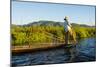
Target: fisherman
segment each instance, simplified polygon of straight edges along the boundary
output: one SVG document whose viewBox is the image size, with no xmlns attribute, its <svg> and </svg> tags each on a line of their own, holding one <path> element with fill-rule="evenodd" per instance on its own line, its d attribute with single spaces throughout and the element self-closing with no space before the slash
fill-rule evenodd
<svg viewBox="0 0 100 67">
<path fill-rule="evenodd" d="M 71 25 L 68 21 L 68 17 L 66 15 L 64 19 L 65 20 L 64 25 L 65 33 L 66 31 L 65 38 L 65 43 L 68 44 L 68 35 L 70 34 L 72 37 L 75 45 L 76 43 L 76 36 L 74 31 L 73 30 Z"/>
</svg>

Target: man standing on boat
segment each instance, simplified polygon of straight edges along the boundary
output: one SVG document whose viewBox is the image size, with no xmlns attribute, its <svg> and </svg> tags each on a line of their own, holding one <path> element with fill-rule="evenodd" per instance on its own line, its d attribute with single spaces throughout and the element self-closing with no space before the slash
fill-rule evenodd
<svg viewBox="0 0 100 67">
<path fill-rule="evenodd" d="M 74 44 L 76 44 L 76 35 L 74 31 L 72 30 L 72 26 L 71 25 L 68 21 L 68 17 L 66 15 L 64 19 L 65 20 L 64 24 L 65 34 L 65 43 L 68 44 L 68 35 L 70 34 L 72 36 Z"/>
</svg>

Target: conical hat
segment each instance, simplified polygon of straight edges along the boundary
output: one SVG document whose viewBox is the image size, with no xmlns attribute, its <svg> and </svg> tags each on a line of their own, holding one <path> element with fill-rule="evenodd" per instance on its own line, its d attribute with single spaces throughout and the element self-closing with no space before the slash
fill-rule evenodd
<svg viewBox="0 0 100 67">
<path fill-rule="evenodd" d="M 68 20 L 68 16 L 65 16 L 65 20 Z"/>
</svg>

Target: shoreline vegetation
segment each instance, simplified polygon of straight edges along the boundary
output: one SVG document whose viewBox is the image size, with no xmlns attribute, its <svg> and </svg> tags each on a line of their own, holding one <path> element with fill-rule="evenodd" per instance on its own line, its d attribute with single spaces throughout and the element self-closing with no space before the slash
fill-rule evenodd
<svg viewBox="0 0 100 67">
<path fill-rule="evenodd" d="M 34 50 L 43 48 L 43 49 L 47 48 L 47 49 L 52 47 L 56 47 L 66 45 L 64 44 L 65 42 L 65 34 L 63 24 L 62 22 L 46 21 L 38 21 L 40 22 L 35 22 L 24 25 L 16 25 L 12 24 L 11 27 L 11 40 L 12 38 L 11 44 L 12 48 L 12 52 L 18 52 L 18 49 L 20 53 L 21 49 L 23 52 L 23 50 L 27 51 L 27 49 L 30 50 Z M 75 30 L 76 36 L 78 39 L 91 37 L 95 37 L 96 35 L 96 31 L 95 26 L 91 26 L 79 24 L 72 23 L 71 25 L 72 25 L 74 32 Z M 72 37 L 68 36 L 69 40 L 68 38 L 69 42 L 71 39 L 71 38 Z"/>
</svg>

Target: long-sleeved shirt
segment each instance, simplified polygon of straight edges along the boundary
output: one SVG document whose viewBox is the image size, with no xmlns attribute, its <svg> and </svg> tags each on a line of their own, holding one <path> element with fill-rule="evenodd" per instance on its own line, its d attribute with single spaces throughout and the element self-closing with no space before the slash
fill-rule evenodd
<svg viewBox="0 0 100 67">
<path fill-rule="evenodd" d="M 67 20 L 65 20 L 64 25 L 65 32 L 69 32 L 67 31 L 71 29 L 71 27 L 70 29 L 71 25 Z"/>
</svg>

